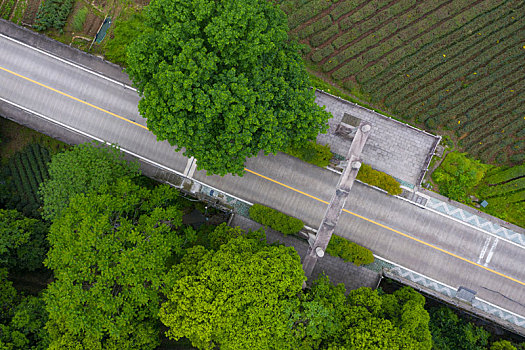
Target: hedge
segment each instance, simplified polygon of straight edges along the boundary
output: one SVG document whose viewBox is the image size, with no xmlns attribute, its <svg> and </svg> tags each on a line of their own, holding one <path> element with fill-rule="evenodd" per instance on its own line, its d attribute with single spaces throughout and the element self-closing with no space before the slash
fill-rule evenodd
<svg viewBox="0 0 525 350">
<path fill-rule="evenodd" d="M 326 250 L 327 253 L 333 256 L 342 258 L 345 262 L 350 262 L 358 266 L 365 264 L 369 264 L 374 262 L 374 256 L 370 250 L 344 238 L 334 234 L 331 238 Z"/>
<path fill-rule="evenodd" d="M 374 169 L 370 166 L 363 163 L 357 175 L 357 179 L 370 185 L 375 186 L 382 189 L 386 191 L 392 195 L 398 195 L 402 193 L 402 190 L 399 183 L 391 176 L 387 174 L 380 171 Z"/>
<path fill-rule="evenodd" d="M 249 208 L 249 212 L 250 218 L 257 222 L 261 224 L 269 227 L 286 235 L 295 234 L 301 231 L 304 227 L 304 223 L 300 220 L 287 215 L 280 212 L 274 209 L 265 206 L 260 204 L 255 204 Z"/>
<path fill-rule="evenodd" d="M 322 145 L 312 141 L 308 141 L 300 145 L 296 145 L 289 147 L 286 151 L 286 153 L 294 157 L 296 157 L 304 161 L 309 163 L 323 168 L 329 165 L 331 159 L 333 155 L 328 145 Z"/>
<path fill-rule="evenodd" d="M 496 184 L 514 179 L 515 178 L 525 176 L 525 164 L 520 165 L 505 169 L 498 168 L 498 170 L 490 172 L 483 180 L 489 184 Z"/>
</svg>

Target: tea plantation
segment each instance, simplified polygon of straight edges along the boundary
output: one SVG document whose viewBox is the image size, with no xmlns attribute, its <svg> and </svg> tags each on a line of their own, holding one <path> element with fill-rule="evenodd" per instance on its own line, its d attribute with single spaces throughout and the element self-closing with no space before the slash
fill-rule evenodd
<svg viewBox="0 0 525 350">
<path fill-rule="evenodd" d="M 308 63 L 325 79 L 333 82 L 374 103 L 399 117 L 437 133 L 452 133 L 461 149 L 486 163 L 519 164 L 525 160 L 525 7 L 524 1 L 465 0 L 277 0 L 282 9 L 287 13 L 291 32 L 305 47 L 303 53 Z"/>
</svg>

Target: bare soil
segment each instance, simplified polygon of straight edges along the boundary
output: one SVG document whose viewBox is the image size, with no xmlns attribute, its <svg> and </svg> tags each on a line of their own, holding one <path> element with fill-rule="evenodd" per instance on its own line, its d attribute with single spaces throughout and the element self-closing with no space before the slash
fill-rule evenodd
<svg viewBox="0 0 525 350">
<path fill-rule="evenodd" d="M 93 37 L 95 36 L 97 32 L 103 21 L 103 19 L 97 16 L 92 13 L 88 13 L 84 26 L 83 32 L 86 36 Z"/>
<path fill-rule="evenodd" d="M 41 2 L 41 0 L 28 0 L 26 11 L 25 11 L 22 19 L 22 23 L 26 24 L 31 25 L 33 24 L 36 18 L 36 15 Z"/>
</svg>

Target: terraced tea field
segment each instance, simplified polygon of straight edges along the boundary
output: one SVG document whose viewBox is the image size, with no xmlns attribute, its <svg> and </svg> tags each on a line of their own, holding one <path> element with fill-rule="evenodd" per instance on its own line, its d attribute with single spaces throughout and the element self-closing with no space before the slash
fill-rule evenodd
<svg viewBox="0 0 525 350">
<path fill-rule="evenodd" d="M 525 161 L 525 2 L 521 0 L 498 1 L 490 0 L 278 0 L 283 10 L 287 13 L 291 32 L 305 46 L 304 56 L 324 78 L 350 90 L 360 89 L 371 101 L 395 115 L 418 124 L 431 131 L 445 133 L 450 130 L 461 148 L 485 162 L 504 164 L 517 164 Z"/>
</svg>

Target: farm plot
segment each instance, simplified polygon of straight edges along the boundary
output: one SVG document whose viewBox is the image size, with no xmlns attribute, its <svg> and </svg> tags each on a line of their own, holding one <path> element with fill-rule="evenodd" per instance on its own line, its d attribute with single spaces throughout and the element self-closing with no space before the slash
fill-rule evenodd
<svg viewBox="0 0 525 350">
<path fill-rule="evenodd" d="M 395 115 L 417 124 L 430 131 L 452 133 L 460 148 L 485 162 L 512 165 L 525 161 L 525 49 L 525 2 L 517 0 L 420 0 L 282 0 L 277 2 L 288 15 L 291 34 L 307 47 L 303 51 L 305 58 L 325 79 L 350 90 L 358 89 L 373 102 Z"/>
</svg>

